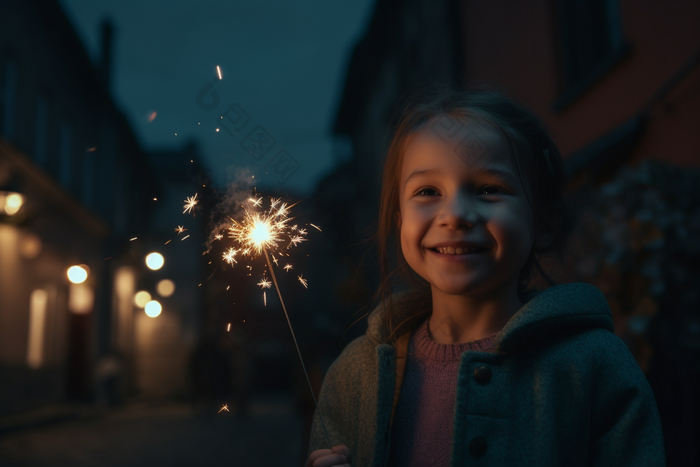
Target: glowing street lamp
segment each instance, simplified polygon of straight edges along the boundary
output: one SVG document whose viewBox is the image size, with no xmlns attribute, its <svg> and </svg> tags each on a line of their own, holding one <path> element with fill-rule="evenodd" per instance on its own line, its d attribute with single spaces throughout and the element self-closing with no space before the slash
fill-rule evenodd
<svg viewBox="0 0 700 467">
<path fill-rule="evenodd" d="M 145 305 L 144 309 L 147 316 L 154 318 L 160 315 L 162 311 L 162 307 L 160 303 L 155 300 L 151 300 Z"/>
<path fill-rule="evenodd" d="M 75 265 L 68 268 L 67 272 L 67 276 L 70 281 L 74 284 L 79 284 L 84 283 L 88 276 L 88 270 L 87 266 L 83 265 Z"/>
<path fill-rule="evenodd" d="M 0 191 L 0 214 L 4 214 L 8 216 L 12 216 L 18 213 L 25 201 L 24 196 L 19 193 L 10 191 Z"/>
<path fill-rule="evenodd" d="M 172 296 L 175 291 L 175 285 L 172 280 L 167 279 L 163 279 L 158 283 L 156 288 L 159 295 L 163 297 L 168 297 Z"/>
<path fill-rule="evenodd" d="M 152 298 L 149 292 L 145 291 L 138 291 L 134 296 L 134 303 L 137 307 L 142 308 L 143 308 L 147 305 L 146 304 L 150 302 Z"/>
<path fill-rule="evenodd" d="M 164 258 L 161 254 L 156 252 L 152 252 L 146 256 L 145 262 L 148 267 L 152 270 L 156 270 L 161 269 L 164 264 Z"/>
</svg>

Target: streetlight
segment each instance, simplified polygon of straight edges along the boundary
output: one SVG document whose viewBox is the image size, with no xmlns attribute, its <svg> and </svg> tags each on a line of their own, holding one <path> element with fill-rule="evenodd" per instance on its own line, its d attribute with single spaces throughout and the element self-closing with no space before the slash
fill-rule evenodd
<svg viewBox="0 0 700 467">
<path fill-rule="evenodd" d="M 161 254 L 156 252 L 152 252 L 146 256 L 145 261 L 147 266 L 152 270 L 157 270 L 161 268 L 164 264 L 164 259 Z"/>
<path fill-rule="evenodd" d="M 147 316 L 154 318 L 160 315 L 162 311 L 162 307 L 160 303 L 155 300 L 151 300 L 146 304 L 144 309 Z"/>
<path fill-rule="evenodd" d="M 67 276 L 70 281 L 74 284 L 79 284 L 84 283 L 88 276 L 88 270 L 87 266 L 83 265 L 75 265 L 68 268 L 67 272 Z"/>
<path fill-rule="evenodd" d="M 10 191 L 0 191 L 0 213 L 3 213 L 8 216 L 12 216 L 18 213 L 25 201 L 25 197 L 19 193 Z"/>
<path fill-rule="evenodd" d="M 134 303 L 137 307 L 141 308 L 145 307 L 147 303 L 151 301 L 151 296 L 149 292 L 145 291 L 138 291 L 134 296 Z"/>
<path fill-rule="evenodd" d="M 175 285 L 172 280 L 166 279 L 162 279 L 164 280 L 159 281 L 156 288 L 159 295 L 163 297 L 168 297 L 172 296 L 175 290 Z"/>
</svg>

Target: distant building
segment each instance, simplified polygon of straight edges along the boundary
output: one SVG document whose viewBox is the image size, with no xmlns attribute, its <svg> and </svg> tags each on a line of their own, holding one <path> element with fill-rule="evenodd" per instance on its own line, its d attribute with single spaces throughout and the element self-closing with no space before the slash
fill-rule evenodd
<svg viewBox="0 0 700 467">
<path fill-rule="evenodd" d="M 95 67 L 57 1 L 19 0 L 0 3 L 0 203 L 0 318 L 0 417 L 67 400 L 117 402 L 125 394 L 138 390 L 135 340 L 142 330 L 137 323 L 144 312 L 134 305 L 134 293 L 143 288 L 156 297 L 158 273 L 146 269 L 143 257 L 157 244 L 169 263 L 164 247 L 165 235 L 159 238 L 151 229 L 161 207 L 158 201 L 173 194 L 168 180 L 152 169 L 131 128 L 108 93 L 112 30 L 110 23 L 102 24 L 102 62 Z M 163 299 L 163 321 L 181 313 L 186 326 L 195 326 L 198 302 L 174 274 L 176 292 L 171 301 Z M 66 273 L 71 265 L 84 265 L 89 274 L 83 284 L 71 284 Z M 20 210 L 6 209 L 10 200 L 23 200 Z M 200 271 L 194 264 L 188 282 L 198 282 Z M 195 238 L 202 229 L 192 225 L 190 230 Z M 174 300 L 179 299 L 188 306 L 184 312 Z"/>
</svg>

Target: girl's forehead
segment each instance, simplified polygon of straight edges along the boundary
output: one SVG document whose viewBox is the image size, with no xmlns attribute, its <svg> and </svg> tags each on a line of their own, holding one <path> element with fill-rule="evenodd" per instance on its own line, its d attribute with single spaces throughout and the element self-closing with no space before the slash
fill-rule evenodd
<svg viewBox="0 0 700 467">
<path fill-rule="evenodd" d="M 404 149 L 402 169 L 402 178 L 406 179 L 413 170 L 423 170 L 439 166 L 449 166 L 456 169 L 460 167 L 467 169 L 481 169 L 496 166 L 503 168 L 512 168 L 512 162 L 508 143 L 502 135 L 494 128 L 485 123 L 472 121 L 465 122 L 455 118 L 446 116 L 441 116 L 428 121 L 408 139 Z"/>
</svg>

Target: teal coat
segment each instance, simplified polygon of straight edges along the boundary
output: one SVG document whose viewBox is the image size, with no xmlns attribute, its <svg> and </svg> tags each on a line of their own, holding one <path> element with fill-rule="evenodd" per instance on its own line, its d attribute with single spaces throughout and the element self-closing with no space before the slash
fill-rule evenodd
<svg viewBox="0 0 700 467">
<path fill-rule="evenodd" d="M 470 350 L 462 354 L 458 372 L 451 459 L 451 466 L 665 466 L 663 437 L 655 399 L 646 378 L 625 344 L 614 333 L 611 311 L 603 294 L 597 287 L 584 283 L 572 283 L 552 287 L 531 297 L 498 334 L 496 354 Z M 318 402 L 332 445 L 346 444 L 352 452 L 352 467 L 378 467 L 387 465 L 391 437 L 390 431 L 405 366 L 405 353 L 411 333 L 405 334 L 396 346 L 380 343 L 386 338 L 386 330 L 381 327 L 381 306 L 369 315 L 367 333 L 349 343 L 325 374 Z M 330 448 L 317 410 L 311 428 L 308 454 L 318 449 Z M 486 366 L 491 375 L 487 382 L 474 374 L 483 371 Z"/>
</svg>

